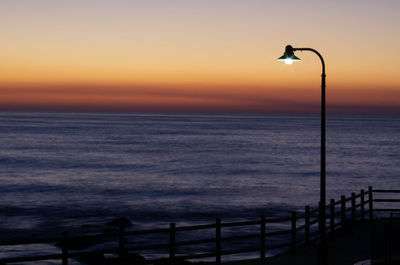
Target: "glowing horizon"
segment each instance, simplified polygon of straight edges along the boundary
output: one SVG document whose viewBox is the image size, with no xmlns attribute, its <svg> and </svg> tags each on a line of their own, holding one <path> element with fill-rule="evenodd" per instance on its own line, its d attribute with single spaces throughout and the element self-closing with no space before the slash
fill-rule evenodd
<svg viewBox="0 0 400 265">
<path fill-rule="evenodd" d="M 400 3 L 391 0 L 381 4 L 374 1 L 363 1 L 363 6 L 347 1 L 307 1 L 298 6 L 295 1 L 274 2 L 257 0 L 245 1 L 192 1 L 174 0 L 168 1 L 152 0 L 138 3 L 134 1 L 82 1 L 54 2 L 40 1 L 5 1 L 0 4 L 0 21 L 3 25 L 0 67 L 0 110 L 63 110 L 173 112 L 282 113 L 318 113 L 320 92 L 320 63 L 315 55 L 304 52 L 295 52 L 301 60 L 289 66 L 276 61 L 287 45 L 315 48 L 325 57 L 327 68 L 327 113 L 382 114 L 400 114 L 400 84 L 396 62 L 400 59 L 397 49 L 400 43 L 400 32 L 396 23 Z M 287 16 L 280 16 L 289 7 L 294 7 Z"/>
</svg>

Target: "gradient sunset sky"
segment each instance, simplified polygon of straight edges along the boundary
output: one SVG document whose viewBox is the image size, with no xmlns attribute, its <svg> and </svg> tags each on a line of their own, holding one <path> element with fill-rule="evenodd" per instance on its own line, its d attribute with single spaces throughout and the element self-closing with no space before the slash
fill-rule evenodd
<svg viewBox="0 0 400 265">
<path fill-rule="evenodd" d="M 325 57 L 327 76 L 327 114 L 400 114 L 400 1 L 396 0 L 302 0 L 282 1 L 262 0 L 105 0 L 0 0 L 0 110 L 45 110 L 90 111 L 259 113 L 318 113 L 320 104 L 320 83 L 321 65 L 317 56 L 308 52 L 297 52 L 300 62 L 289 65 L 276 61 L 288 43 L 297 47 L 310 47 L 316 49 Z"/>
</svg>

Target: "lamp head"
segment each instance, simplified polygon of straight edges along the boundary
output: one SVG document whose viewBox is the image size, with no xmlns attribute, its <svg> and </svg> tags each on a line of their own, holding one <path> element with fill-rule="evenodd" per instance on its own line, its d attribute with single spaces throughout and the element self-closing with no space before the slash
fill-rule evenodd
<svg viewBox="0 0 400 265">
<path fill-rule="evenodd" d="M 292 64 L 293 61 L 299 61 L 300 59 L 294 55 L 294 51 L 292 46 L 291 45 L 287 45 L 284 52 L 283 56 L 279 57 L 277 60 L 279 61 L 283 61 L 287 64 Z"/>
</svg>

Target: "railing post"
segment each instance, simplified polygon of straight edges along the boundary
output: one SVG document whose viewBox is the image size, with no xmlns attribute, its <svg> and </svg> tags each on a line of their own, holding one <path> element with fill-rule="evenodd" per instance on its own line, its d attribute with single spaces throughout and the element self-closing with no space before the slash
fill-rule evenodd
<svg viewBox="0 0 400 265">
<path fill-rule="evenodd" d="M 310 208 L 309 206 L 305 206 L 305 244 L 309 244 L 310 234 Z"/>
<path fill-rule="evenodd" d="M 291 248 L 292 252 L 295 252 L 296 244 L 296 212 L 292 212 L 291 219 Z"/>
<path fill-rule="evenodd" d="M 373 193 L 372 186 L 370 186 L 368 187 L 369 203 L 369 219 L 372 220 L 374 219 L 373 214 Z"/>
<path fill-rule="evenodd" d="M 63 232 L 62 235 L 62 265 L 68 265 L 68 232 Z"/>
<path fill-rule="evenodd" d="M 351 217 L 353 223 L 356 219 L 356 195 L 353 191 L 353 193 L 351 193 Z"/>
<path fill-rule="evenodd" d="M 122 226 L 120 226 L 119 233 L 119 244 L 118 248 L 119 258 L 121 262 L 122 263 L 124 259 L 125 254 L 124 245 L 124 227 Z"/>
<path fill-rule="evenodd" d="M 330 228 L 331 236 L 333 236 L 335 229 L 335 201 L 336 200 L 332 199 L 330 201 Z"/>
<path fill-rule="evenodd" d="M 221 220 L 222 219 L 218 218 L 216 220 L 216 254 L 216 264 L 219 265 L 221 264 Z"/>
<path fill-rule="evenodd" d="M 170 223 L 170 234 L 169 251 L 169 256 L 170 264 L 174 264 L 175 255 L 176 251 L 176 244 L 175 246 L 176 238 L 176 227 L 175 223 Z"/>
<path fill-rule="evenodd" d="M 365 219 L 365 210 L 364 206 L 365 202 L 365 197 L 364 199 L 365 194 L 364 189 L 361 189 L 360 193 L 361 195 L 361 202 L 360 200 L 361 208 L 360 207 L 361 220 L 364 221 Z"/>
<path fill-rule="evenodd" d="M 341 198 L 341 226 L 344 227 L 346 216 L 346 199 L 344 195 L 342 195 Z"/>
<path fill-rule="evenodd" d="M 260 262 L 262 262 L 262 264 L 265 260 L 266 249 L 265 240 L 266 229 L 265 226 L 266 222 L 265 220 L 265 216 L 261 216 L 260 221 Z"/>
</svg>

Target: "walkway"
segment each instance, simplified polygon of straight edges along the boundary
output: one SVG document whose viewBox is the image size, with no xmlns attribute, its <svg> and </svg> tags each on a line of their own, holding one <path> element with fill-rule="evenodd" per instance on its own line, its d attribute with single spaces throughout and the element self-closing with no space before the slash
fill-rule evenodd
<svg viewBox="0 0 400 265">
<path fill-rule="evenodd" d="M 383 240 L 385 232 L 384 227 L 385 222 L 388 228 L 389 220 L 378 220 L 373 227 L 367 222 L 363 223 L 359 223 L 348 229 L 337 231 L 333 238 L 332 236 L 328 237 L 329 253 L 329 265 L 352 265 L 359 261 L 370 260 L 371 254 L 371 235 L 378 244 L 374 246 L 374 253 L 384 253 L 384 244 L 385 240 Z M 295 253 L 290 252 L 268 258 L 264 264 L 273 265 L 314 265 L 317 261 L 317 253 L 315 244 L 311 244 L 310 246 L 304 246 L 297 248 Z M 231 265 L 260 265 L 259 260 L 249 260 L 247 261 L 225 263 Z M 396 220 L 393 224 L 391 234 L 400 235 L 400 221 Z M 392 241 L 392 252 L 400 253 L 398 248 L 400 248 L 399 237 Z M 368 263 L 358 263 L 358 265 L 365 264 L 370 264 Z M 388 234 L 390 229 L 386 230 Z"/>
</svg>

